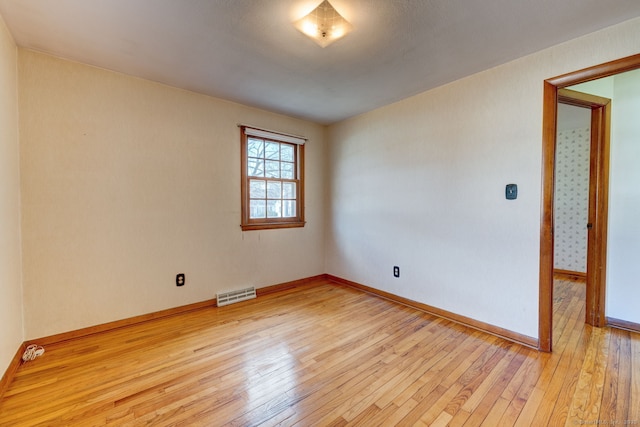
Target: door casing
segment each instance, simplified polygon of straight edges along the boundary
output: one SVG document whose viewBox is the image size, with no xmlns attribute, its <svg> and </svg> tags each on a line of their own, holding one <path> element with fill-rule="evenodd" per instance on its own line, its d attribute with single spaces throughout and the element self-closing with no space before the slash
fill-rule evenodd
<svg viewBox="0 0 640 427">
<path fill-rule="evenodd" d="M 555 162 L 555 149 L 557 125 L 557 105 L 564 88 L 574 85 L 640 68 L 640 54 L 610 62 L 545 80 L 543 91 L 543 119 L 542 188 L 540 242 L 539 329 L 538 347 L 541 351 L 552 352 L 554 242 L 553 229 Z M 590 193 L 589 221 L 594 226 L 589 232 L 589 244 L 595 245 L 588 256 L 587 282 L 591 281 L 593 289 L 587 289 L 587 321 L 597 326 L 605 326 L 604 307 L 604 286 L 606 258 L 606 247 L 598 242 L 606 243 L 607 205 L 605 201 L 608 194 L 609 145 L 610 102 L 608 108 L 597 107 L 597 102 L 592 109 L 592 123 L 595 118 L 600 136 L 595 134 L 598 146 L 592 149 L 591 165 L 597 175 L 590 178 L 597 180 L 593 197 Z M 601 157 L 594 159 L 594 155 Z"/>
</svg>

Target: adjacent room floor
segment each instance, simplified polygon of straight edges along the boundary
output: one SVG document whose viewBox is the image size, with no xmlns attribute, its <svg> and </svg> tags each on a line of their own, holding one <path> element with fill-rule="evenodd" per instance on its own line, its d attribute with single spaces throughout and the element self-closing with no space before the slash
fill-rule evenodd
<svg viewBox="0 0 640 427">
<path fill-rule="evenodd" d="M 548 355 L 353 289 L 322 281 L 221 308 L 208 308 L 48 346 L 44 355 L 21 366 L 0 405 L 0 425 L 18 426 L 55 425 L 260 426 L 285 425 L 316 426 L 341 425 L 526 426 L 595 424 L 640 425 L 640 334 L 608 328 L 596 329 L 584 324 L 584 284 L 562 280 L 556 283 L 554 352 Z"/>
</svg>

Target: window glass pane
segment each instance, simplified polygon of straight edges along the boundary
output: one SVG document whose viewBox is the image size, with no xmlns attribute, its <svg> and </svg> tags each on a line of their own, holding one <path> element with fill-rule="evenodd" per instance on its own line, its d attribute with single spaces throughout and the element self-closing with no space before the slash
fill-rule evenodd
<svg viewBox="0 0 640 427">
<path fill-rule="evenodd" d="M 250 200 L 250 218 L 265 218 L 266 216 L 266 201 L 264 200 Z"/>
<path fill-rule="evenodd" d="M 267 185 L 267 198 L 270 199 L 281 199 L 282 197 L 282 183 L 280 182 L 268 182 Z"/>
<path fill-rule="evenodd" d="M 298 198 L 303 197 L 304 185 L 302 177 L 302 165 L 304 161 L 304 146 L 279 140 L 276 134 L 267 137 L 247 135 L 248 129 L 244 129 L 242 137 L 243 146 L 241 153 L 244 163 L 242 173 L 244 179 L 242 187 L 242 208 L 241 225 L 243 230 L 255 230 L 290 227 L 302 227 L 304 223 L 303 213 L 304 207 L 298 204 Z"/>
<path fill-rule="evenodd" d="M 282 209 L 282 201 L 280 200 L 267 200 L 267 217 L 270 218 L 275 218 L 282 217 L 281 211 Z"/>
<path fill-rule="evenodd" d="M 281 160 L 284 161 L 293 162 L 294 160 L 294 146 L 285 144 L 281 144 Z"/>
<path fill-rule="evenodd" d="M 249 157 L 264 157 L 264 141 L 261 139 L 248 138 L 247 153 Z"/>
<path fill-rule="evenodd" d="M 290 182 L 284 182 L 282 188 L 283 192 L 282 197 L 284 199 L 295 199 L 296 197 L 296 183 Z"/>
<path fill-rule="evenodd" d="M 248 161 L 247 175 L 250 176 L 264 177 L 264 160 L 252 158 L 249 158 Z"/>
<path fill-rule="evenodd" d="M 265 159 L 279 160 L 280 156 L 280 144 L 278 143 L 270 142 L 266 142 L 265 147 Z"/>
<path fill-rule="evenodd" d="M 266 170 L 266 177 L 273 178 L 280 178 L 280 162 L 278 161 L 272 161 L 268 160 L 265 162 Z"/>
<path fill-rule="evenodd" d="M 296 201 L 294 200 L 287 200 L 283 201 L 283 209 L 282 216 L 285 217 L 296 217 Z"/>
<path fill-rule="evenodd" d="M 282 162 L 281 166 L 282 168 L 282 178 L 285 179 L 293 179 L 295 178 L 294 173 L 294 164 L 292 163 L 288 163 Z"/>
<path fill-rule="evenodd" d="M 250 180 L 250 198 L 255 198 L 259 199 L 262 198 L 262 199 L 266 198 L 266 181 L 260 180 Z"/>
</svg>

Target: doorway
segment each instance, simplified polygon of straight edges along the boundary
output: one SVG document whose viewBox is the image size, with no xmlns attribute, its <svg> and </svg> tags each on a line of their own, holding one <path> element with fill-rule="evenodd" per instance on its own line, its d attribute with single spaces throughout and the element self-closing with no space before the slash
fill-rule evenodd
<svg viewBox="0 0 640 427">
<path fill-rule="evenodd" d="M 552 352 L 553 306 L 554 235 L 554 192 L 558 101 L 576 102 L 592 111 L 592 122 L 596 124 L 592 129 L 592 142 L 597 145 L 591 147 L 591 174 L 590 179 L 594 181 L 590 187 L 589 215 L 588 244 L 587 266 L 586 321 L 595 326 L 605 326 L 604 299 L 606 249 L 605 245 L 607 234 L 607 204 L 609 148 L 610 104 L 607 99 L 579 99 L 583 96 L 573 93 L 568 93 L 562 90 L 570 86 L 640 68 L 640 54 L 547 80 L 544 83 L 543 118 L 543 152 L 542 161 L 543 175 L 540 256 L 539 331 L 539 350 Z"/>
<path fill-rule="evenodd" d="M 558 104 L 575 107 L 588 112 L 587 118 L 589 131 L 586 140 L 584 158 L 586 169 L 581 175 L 579 170 L 583 165 L 572 164 L 570 180 L 572 184 L 570 190 L 580 189 L 580 181 L 583 180 L 585 204 L 581 207 L 578 200 L 579 194 L 572 193 L 570 199 L 570 208 L 579 207 L 585 212 L 571 212 L 568 219 L 574 219 L 573 225 L 578 233 L 585 238 L 584 266 L 586 267 L 584 277 L 586 286 L 585 323 L 597 327 L 605 326 L 604 304 L 607 244 L 606 238 L 608 209 L 609 147 L 610 135 L 611 99 L 566 89 L 558 89 Z M 558 168 L 561 163 L 562 146 L 556 135 L 556 143 L 553 154 L 556 159 L 554 174 L 555 178 L 554 186 L 556 197 L 562 188 L 557 184 L 562 182 L 562 175 L 558 173 Z M 554 207 L 554 233 L 555 249 L 559 248 L 559 237 L 561 223 L 557 222 L 562 212 L 561 205 Z M 581 153 L 574 149 L 567 160 L 578 160 Z M 554 249 L 554 272 L 556 272 L 560 253 Z M 583 242 L 573 242 L 572 247 Z"/>
<path fill-rule="evenodd" d="M 591 128 L 591 109 L 565 103 L 558 101 L 558 124 L 556 142 L 556 152 L 554 194 L 554 278 L 585 284 L 586 280 L 587 250 L 587 230 L 588 216 Z"/>
</svg>

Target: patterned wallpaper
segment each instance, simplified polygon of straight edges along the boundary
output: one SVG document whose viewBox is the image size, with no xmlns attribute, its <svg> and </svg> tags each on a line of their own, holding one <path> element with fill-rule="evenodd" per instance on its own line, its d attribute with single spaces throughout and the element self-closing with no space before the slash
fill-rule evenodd
<svg viewBox="0 0 640 427">
<path fill-rule="evenodd" d="M 554 257 L 556 269 L 586 273 L 587 234 L 589 183 L 590 127 L 577 129 L 559 130 L 557 135 L 556 158 L 555 213 L 555 252 Z"/>
</svg>

